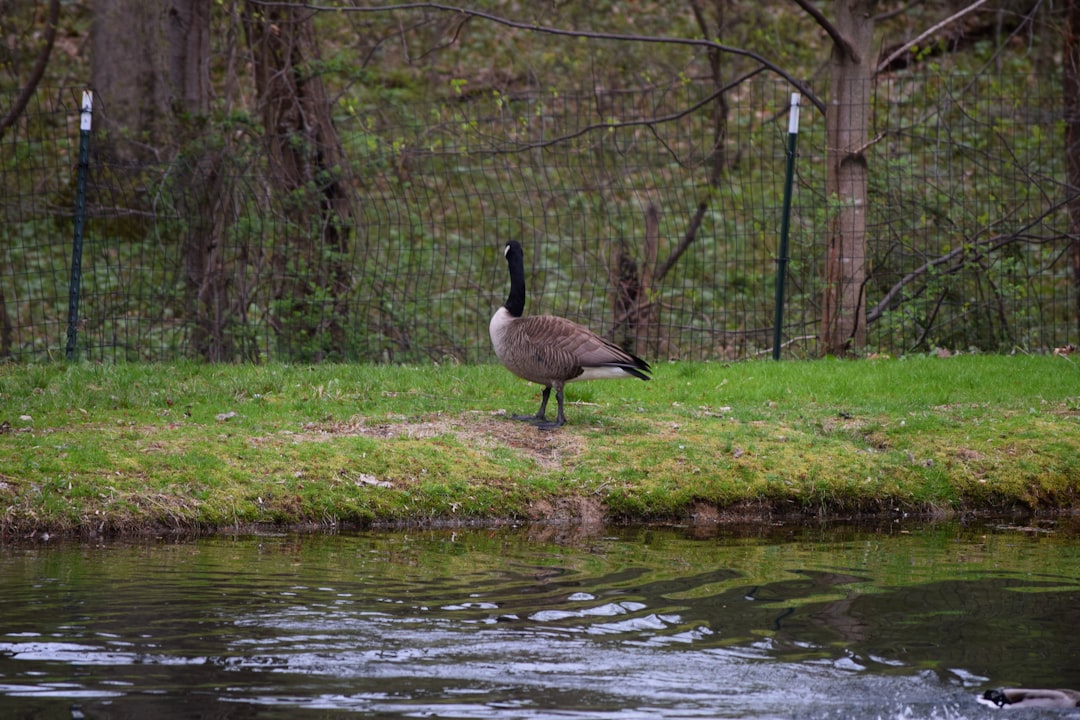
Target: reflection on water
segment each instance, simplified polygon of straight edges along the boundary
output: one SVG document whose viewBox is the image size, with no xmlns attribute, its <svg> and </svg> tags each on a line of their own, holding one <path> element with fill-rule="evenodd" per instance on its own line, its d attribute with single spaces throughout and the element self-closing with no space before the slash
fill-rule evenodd
<svg viewBox="0 0 1080 720">
<path fill-rule="evenodd" d="M 995 711 L 975 704 L 975 691 L 993 685 L 1080 686 L 1076 631 L 1080 626 L 1080 537 L 1063 527 L 1018 529 L 945 523 L 864 528 L 778 528 L 699 538 L 679 529 L 608 529 L 594 536 L 547 538 L 519 530 L 434 531 L 322 536 L 220 537 L 185 543 L 24 545 L 0 548 L 0 703 L 6 717 L 169 718 L 326 717 L 352 713 L 381 717 L 593 718 L 814 717 L 991 717 Z"/>
</svg>

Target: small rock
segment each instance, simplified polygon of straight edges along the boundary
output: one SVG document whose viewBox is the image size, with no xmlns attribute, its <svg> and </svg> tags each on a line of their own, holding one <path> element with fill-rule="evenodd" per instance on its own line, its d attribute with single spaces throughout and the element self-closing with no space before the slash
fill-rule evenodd
<svg viewBox="0 0 1080 720">
<path fill-rule="evenodd" d="M 375 476 L 365 473 L 361 473 L 356 480 L 356 484 L 360 485 L 361 484 L 377 487 L 390 488 L 394 487 L 391 482 L 378 480 Z"/>
</svg>

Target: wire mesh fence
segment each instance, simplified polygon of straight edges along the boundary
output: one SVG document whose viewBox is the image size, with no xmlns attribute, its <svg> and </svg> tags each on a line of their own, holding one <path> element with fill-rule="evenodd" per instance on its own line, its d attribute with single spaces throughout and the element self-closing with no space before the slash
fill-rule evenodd
<svg viewBox="0 0 1080 720">
<path fill-rule="evenodd" d="M 493 360 L 486 325 L 508 290 L 502 244 L 515 237 L 527 248 L 528 313 L 550 312 L 577 320 L 652 359 L 736 359 L 762 355 L 771 350 L 789 88 L 757 78 L 726 94 L 720 107 L 713 87 L 691 81 L 670 87 L 607 92 L 492 94 L 336 118 L 344 162 L 330 182 L 348 189 L 340 207 L 327 207 L 326 184 L 279 193 L 268 179 L 274 171 L 256 134 L 221 127 L 165 165 L 123 166 L 91 155 L 77 346 L 79 357 L 95 360 L 474 362 Z M 1066 178 L 1059 85 L 1054 77 L 927 77 L 888 78 L 877 83 L 867 153 L 870 187 L 867 285 L 868 351 L 898 354 L 934 348 L 1043 351 L 1078 340 L 1077 291 L 1070 273 Z M 80 89 L 38 93 L 23 119 L 0 140 L 4 263 L 0 273 L 0 355 L 24 362 L 63 357 L 68 311 Z M 821 114 L 806 110 L 800 132 L 782 337 L 785 357 L 814 356 L 823 294 L 822 265 L 836 202 L 825 194 L 826 138 Z"/>
</svg>

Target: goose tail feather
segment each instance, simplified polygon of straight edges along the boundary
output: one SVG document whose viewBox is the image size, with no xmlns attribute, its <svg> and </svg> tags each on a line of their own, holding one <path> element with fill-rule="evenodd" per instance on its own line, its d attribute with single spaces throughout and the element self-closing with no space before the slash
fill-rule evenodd
<svg viewBox="0 0 1080 720">
<path fill-rule="evenodd" d="M 649 365 L 640 359 L 634 358 L 639 361 L 633 364 L 625 363 L 604 363 L 602 367 L 616 368 L 634 377 L 647 381 L 651 379 L 650 375 L 651 369 Z"/>
</svg>

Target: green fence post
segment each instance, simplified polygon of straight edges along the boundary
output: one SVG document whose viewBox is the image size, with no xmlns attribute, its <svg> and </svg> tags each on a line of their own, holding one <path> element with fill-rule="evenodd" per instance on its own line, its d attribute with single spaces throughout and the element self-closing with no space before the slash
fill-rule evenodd
<svg viewBox="0 0 1080 720">
<path fill-rule="evenodd" d="M 69 287 L 69 301 L 66 352 L 66 358 L 69 362 L 75 360 L 77 355 L 77 342 L 83 235 L 85 216 L 86 181 L 89 167 L 89 148 L 92 119 L 92 105 L 93 95 L 91 90 L 84 90 L 82 98 L 79 155 L 78 165 L 71 269 Z"/>
<path fill-rule="evenodd" d="M 779 361 L 781 353 L 783 308 L 785 289 L 786 271 L 788 260 L 790 218 L 794 169 L 799 121 L 800 93 L 792 93 L 789 120 L 789 131 L 787 149 L 786 175 L 784 188 L 777 276 L 776 280 L 775 301 L 773 359 Z"/>
</svg>

